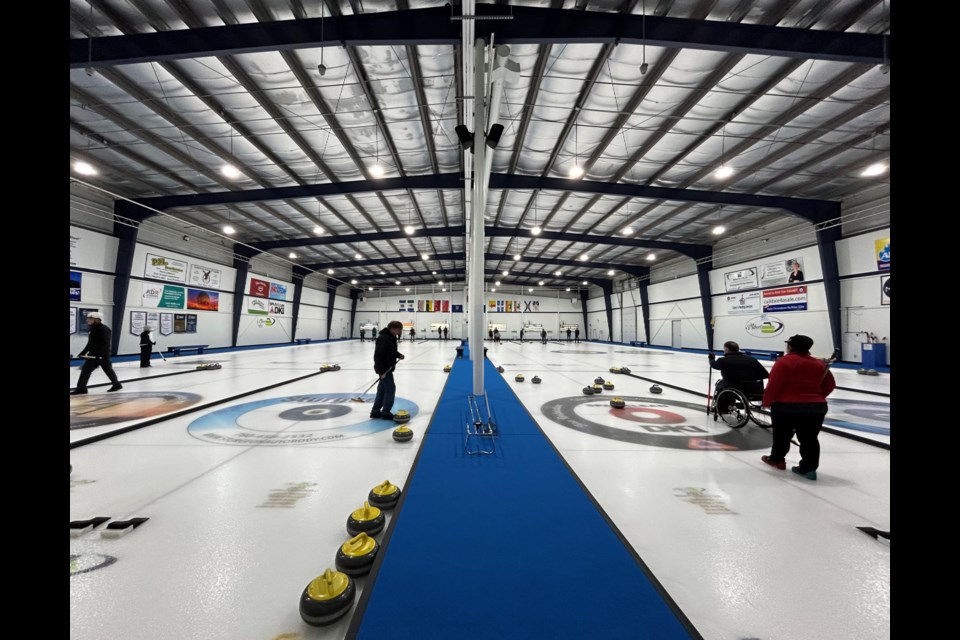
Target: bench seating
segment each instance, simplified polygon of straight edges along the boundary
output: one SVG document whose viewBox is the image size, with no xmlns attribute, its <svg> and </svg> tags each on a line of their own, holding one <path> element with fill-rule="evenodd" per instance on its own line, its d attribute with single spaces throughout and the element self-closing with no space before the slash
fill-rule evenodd
<svg viewBox="0 0 960 640">
<path fill-rule="evenodd" d="M 167 351 L 172 352 L 174 356 L 179 356 L 186 352 L 190 352 L 194 351 L 198 354 L 203 354 L 205 348 L 206 348 L 210 345 L 180 345 L 168 347 Z"/>
<path fill-rule="evenodd" d="M 312 342 L 312 338 L 298 338 L 294 340 L 298 345 L 309 344 Z"/>
<path fill-rule="evenodd" d="M 741 352 L 756 358 L 765 358 L 771 360 L 775 360 L 782 356 L 784 352 L 769 350 L 745 349 L 741 349 Z"/>
</svg>

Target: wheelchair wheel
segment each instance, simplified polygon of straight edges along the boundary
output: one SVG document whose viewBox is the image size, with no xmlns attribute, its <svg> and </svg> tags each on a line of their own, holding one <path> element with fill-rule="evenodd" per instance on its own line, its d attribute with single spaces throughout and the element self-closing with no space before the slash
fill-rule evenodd
<svg viewBox="0 0 960 640">
<path fill-rule="evenodd" d="M 762 409 L 759 404 L 751 404 L 750 407 L 749 414 L 750 420 L 754 422 L 757 425 L 763 428 L 768 428 L 772 426 L 772 419 L 769 410 Z"/>
<path fill-rule="evenodd" d="M 750 414 L 747 401 L 743 395 L 736 389 L 722 389 L 716 397 L 716 402 L 717 414 L 730 428 L 741 428 L 748 422 Z M 723 407 L 723 412 L 719 409 Z"/>
</svg>

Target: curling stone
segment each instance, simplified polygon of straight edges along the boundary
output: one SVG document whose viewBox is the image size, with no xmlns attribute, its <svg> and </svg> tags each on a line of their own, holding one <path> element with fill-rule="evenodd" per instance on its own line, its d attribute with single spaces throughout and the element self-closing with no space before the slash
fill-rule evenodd
<svg viewBox="0 0 960 640">
<path fill-rule="evenodd" d="M 502 366 L 498 366 L 497 369 L 497 370 L 499 373 L 503 373 L 504 372 L 504 368 Z"/>
<path fill-rule="evenodd" d="M 385 518 L 380 508 L 370 506 L 369 502 L 365 502 L 364 506 L 352 512 L 347 521 L 346 527 L 349 534 L 354 536 L 362 532 L 372 535 L 376 535 L 383 529 L 385 522 Z"/>
<path fill-rule="evenodd" d="M 632 372 L 631 371 L 628 367 L 621 367 L 620 369 L 620 373 L 624 374 L 628 374 Z"/>
<path fill-rule="evenodd" d="M 338 364 L 334 364 L 333 366 L 332 364 L 332 370 L 335 371 L 339 371 L 341 368 L 342 367 Z"/>
<path fill-rule="evenodd" d="M 443 371 L 448 373 L 452 370 L 452 366 L 448 364 L 443 367 Z"/>
<path fill-rule="evenodd" d="M 606 390 L 613 390 L 614 388 L 614 384 L 610 381 L 605 381 L 602 386 Z"/>
<path fill-rule="evenodd" d="M 609 402 L 610 406 L 614 408 L 625 408 L 625 402 L 622 398 L 618 397 L 612 397 Z"/>
<path fill-rule="evenodd" d="M 612 373 L 621 373 L 622 371 L 621 367 L 613 366 L 615 367 L 612 367 L 608 370 Z"/>
<path fill-rule="evenodd" d="M 368 502 L 378 508 L 384 510 L 392 509 L 396 505 L 401 493 L 400 488 L 390 482 L 386 479 L 384 482 L 374 487 L 370 492 L 368 496 Z M 398 429 L 409 429 L 405 426 Z M 412 438 L 412 429 L 410 432 Z"/>
<path fill-rule="evenodd" d="M 601 394 L 603 390 L 603 388 L 602 384 L 596 383 L 595 382 L 592 386 L 593 390 L 595 394 Z"/>
<path fill-rule="evenodd" d="M 392 431 L 392 436 L 394 441 L 401 442 L 407 442 L 411 440 L 413 436 L 413 432 L 410 428 L 405 426 L 401 426 Z"/>
<path fill-rule="evenodd" d="M 304 590 L 300 598 L 299 609 L 301 618 L 308 624 L 314 626 L 325 626 L 339 619 L 349 611 L 355 601 L 356 589 L 354 582 L 348 575 L 328 568 L 323 574 L 310 582 Z"/>
<path fill-rule="evenodd" d="M 658 384 L 654 384 L 650 387 L 649 391 L 654 394 L 660 394 L 662 393 L 662 389 Z"/>
<path fill-rule="evenodd" d="M 409 421 L 411 417 L 408 410 L 397 410 L 394 415 L 394 421 L 398 423 L 404 423 Z"/>
<path fill-rule="evenodd" d="M 535 375 L 531 380 L 532 383 L 535 384 L 539 384 L 541 383 L 541 379 L 540 377 Z"/>
<path fill-rule="evenodd" d="M 872 369 L 868 369 L 865 374 L 868 375 L 874 376 L 878 376 L 879 374 L 878 370 Z"/>
<path fill-rule="evenodd" d="M 598 376 L 594 381 L 595 384 L 601 384 L 601 386 L 604 382 L 604 380 L 602 377 Z"/>
<path fill-rule="evenodd" d="M 583 394 L 588 395 L 592 395 L 595 393 L 594 389 L 590 386 L 585 386 L 582 390 Z"/>
<path fill-rule="evenodd" d="M 332 365 L 326 363 L 321 365 L 319 370 L 322 372 L 330 371 L 332 369 Z"/>
<path fill-rule="evenodd" d="M 365 533 L 360 533 L 343 544 L 339 549 L 335 558 L 335 565 L 339 571 L 349 576 L 360 576 L 368 574 L 379 550 L 379 545 L 376 540 Z"/>
<path fill-rule="evenodd" d="M 523 382 L 524 380 L 525 379 L 523 374 L 517 374 L 515 377 L 515 381 L 519 382 Z"/>
</svg>

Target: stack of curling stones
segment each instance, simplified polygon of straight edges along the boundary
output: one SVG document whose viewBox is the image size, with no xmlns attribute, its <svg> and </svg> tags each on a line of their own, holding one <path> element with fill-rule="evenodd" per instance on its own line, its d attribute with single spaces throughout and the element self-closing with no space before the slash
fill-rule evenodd
<svg viewBox="0 0 960 640">
<path fill-rule="evenodd" d="M 654 384 L 650 387 L 649 391 L 654 394 L 659 394 L 663 391 L 659 384 Z"/>
<path fill-rule="evenodd" d="M 541 383 L 541 379 L 540 377 L 535 375 L 531 380 L 532 383 L 535 384 L 539 384 Z"/>
<path fill-rule="evenodd" d="M 322 364 L 320 368 L 321 372 L 333 371 L 337 371 L 341 368 L 339 364 Z"/>
<path fill-rule="evenodd" d="M 349 576 L 361 576 L 369 573 L 379 550 L 379 545 L 377 541 L 365 533 L 361 533 L 351 538 L 340 547 L 335 558 L 335 563 L 337 570 Z"/>
<path fill-rule="evenodd" d="M 610 381 L 605 381 L 602 385 L 605 390 L 613 390 L 614 388 L 614 384 Z"/>
<path fill-rule="evenodd" d="M 222 369 L 221 364 L 217 363 L 205 363 L 197 365 L 196 370 L 211 370 Z"/>
<path fill-rule="evenodd" d="M 502 373 L 504 372 L 504 368 L 502 366 L 498 366 L 496 370 L 500 373 Z"/>
<path fill-rule="evenodd" d="M 378 508 L 385 510 L 389 510 L 395 507 L 401 495 L 401 490 L 397 486 L 392 484 L 389 480 L 385 480 L 384 482 L 374 487 L 370 492 L 368 496 L 368 502 Z"/>
<path fill-rule="evenodd" d="M 370 505 L 368 501 L 364 501 L 364 506 L 352 512 L 347 521 L 346 526 L 348 532 L 351 536 L 355 536 L 361 533 L 366 533 L 369 535 L 375 535 L 383 529 L 385 522 L 385 518 L 380 508 L 375 507 Z"/>
<path fill-rule="evenodd" d="M 523 374 L 517 374 L 515 377 L 515 381 L 519 382 L 523 382 L 524 380 L 525 379 Z"/>
<path fill-rule="evenodd" d="M 353 605 L 356 593 L 356 588 L 353 580 L 345 573 L 327 568 L 323 574 L 310 582 L 304 590 L 300 598 L 299 609 L 301 618 L 308 624 L 314 626 L 323 626 L 331 624 L 345 615 Z"/>
<path fill-rule="evenodd" d="M 625 407 L 625 401 L 620 397 L 614 396 L 616 397 L 611 398 L 609 402 L 611 407 L 619 409 Z"/>
<path fill-rule="evenodd" d="M 452 366 L 448 364 L 443 367 L 443 371 L 448 373 L 452 370 Z"/>
</svg>

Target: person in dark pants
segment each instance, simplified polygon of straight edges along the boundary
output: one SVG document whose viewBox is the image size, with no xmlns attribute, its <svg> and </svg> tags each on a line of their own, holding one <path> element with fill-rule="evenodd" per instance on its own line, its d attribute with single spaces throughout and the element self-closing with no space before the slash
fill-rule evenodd
<svg viewBox="0 0 960 640">
<path fill-rule="evenodd" d="M 541 331 L 540 336 L 541 334 L 541 340 L 542 344 L 547 344 L 547 334 L 546 330 L 542 328 Z"/>
<path fill-rule="evenodd" d="M 359 331 L 360 337 L 360 341 L 363 342 L 365 341 L 365 336 L 366 332 L 365 328 L 361 326 Z"/>
<path fill-rule="evenodd" d="M 448 339 L 448 335 L 449 331 L 448 327 L 444 326 L 443 329 L 443 339 L 446 340 Z"/>
<path fill-rule="evenodd" d="M 795 432 L 798 439 L 801 459 L 798 465 L 791 468 L 793 472 L 810 480 L 816 480 L 820 454 L 819 435 L 827 409 L 826 397 L 835 389 L 836 383 L 827 363 L 810 355 L 809 351 L 814 341 L 806 335 L 794 335 L 786 341 L 786 353 L 774 363 L 763 398 L 762 406 L 771 410 L 773 442 L 770 454 L 760 457 L 763 462 L 781 470 L 786 468 L 785 456 L 789 451 L 792 438 Z"/>
<path fill-rule="evenodd" d="M 416 335 L 414 327 L 411 327 L 409 333 L 410 340 L 412 341 L 414 340 Z"/>
<path fill-rule="evenodd" d="M 579 328 L 576 328 L 574 333 L 575 339 L 575 343 L 579 343 L 579 338 L 580 332 Z"/>
<path fill-rule="evenodd" d="M 570 328 L 568 326 L 566 329 L 566 335 L 568 344 L 570 341 L 571 343 L 571 338 L 572 332 Z"/>
<path fill-rule="evenodd" d="M 393 375 L 393 369 L 398 361 L 404 359 L 404 355 L 398 352 L 397 345 L 399 337 L 403 329 L 402 323 L 398 321 L 391 321 L 379 334 L 376 339 L 374 355 L 374 370 L 380 377 L 377 387 L 377 391 L 370 417 L 374 419 L 381 419 L 392 420 L 394 416 L 391 411 L 395 398 L 396 387 Z"/>
<path fill-rule="evenodd" d="M 152 351 L 152 346 L 156 344 L 152 334 L 153 328 L 149 326 L 146 326 L 144 331 L 140 335 L 140 368 L 151 367 L 150 358 Z"/>
<path fill-rule="evenodd" d="M 91 375 L 99 366 L 113 383 L 107 391 L 112 392 L 122 389 L 121 385 L 110 361 L 111 349 L 111 329 L 102 322 L 103 318 L 102 314 L 98 312 L 92 312 L 87 315 L 86 321 L 89 328 L 88 342 L 82 351 L 77 355 L 88 358 L 82 366 L 76 388 L 70 392 L 72 395 L 87 394 L 87 384 Z"/>
<path fill-rule="evenodd" d="M 524 330 L 522 327 L 519 332 L 519 336 L 521 344 L 524 340 Z"/>
<path fill-rule="evenodd" d="M 488 339 L 492 341 L 493 339 L 493 331 L 492 329 L 488 329 Z"/>
<path fill-rule="evenodd" d="M 438 340 L 442 340 L 443 336 L 443 328 L 439 326 L 438 327 Z"/>
<path fill-rule="evenodd" d="M 723 346 L 723 356 L 717 359 L 712 352 L 708 354 L 710 367 L 720 371 L 722 377 L 715 383 L 714 398 L 725 388 L 736 388 L 747 394 L 748 399 L 752 396 L 760 396 L 763 392 L 763 380 L 769 377 L 769 372 L 761 363 L 751 356 L 741 352 L 738 343 L 731 341 L 726 341 Z M 716 409 L 722 413 L 727 411 L 728 407 L 718 405 Z"/>
</svg>

